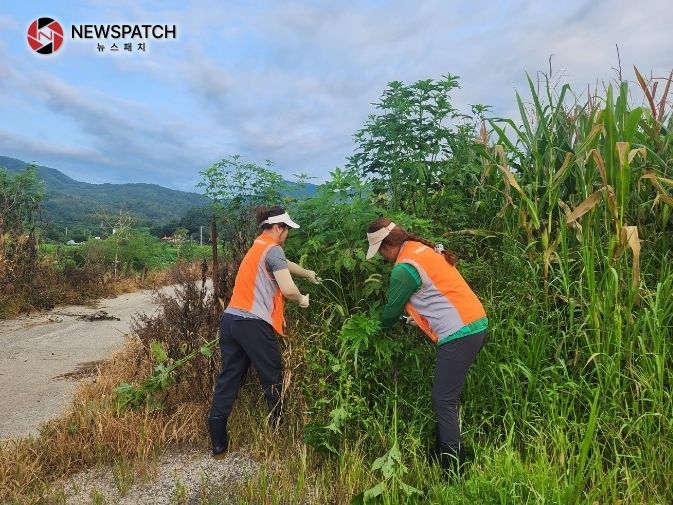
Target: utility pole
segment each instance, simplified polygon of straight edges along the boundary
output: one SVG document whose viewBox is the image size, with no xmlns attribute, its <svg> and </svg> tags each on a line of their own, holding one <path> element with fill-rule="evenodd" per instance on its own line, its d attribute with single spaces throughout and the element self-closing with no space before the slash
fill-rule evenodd
<svg viewBox="0 0 673 505">
<path fill-rule="evenodd" d="M 200 246 L 203 246 L 203 227 L 201 224 L 200 229 Z"/>
</svg>

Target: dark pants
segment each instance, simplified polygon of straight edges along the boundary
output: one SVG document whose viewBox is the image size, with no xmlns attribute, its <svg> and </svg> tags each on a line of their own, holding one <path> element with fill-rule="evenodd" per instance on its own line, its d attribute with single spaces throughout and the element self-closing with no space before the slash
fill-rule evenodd
<svg viewBox="0 0 673 505">
<path fill-rule="evenodd" d="M 229 416 L 248 368 L 252 364 L 258 374 L 269 409 L 278 416 L 280 408 L 279 404 L 282 387 L 282 362 L 277 337 L 271 325 L 265 321 L 224 313 L 220 322 L 220 335 L 219 339 L 221 354 L 222 370 L 217 378 L 210 413 L 210 419 L 225 418 Z"/>
<path fill-rule="evenodd" d="M 438 346 L 434 381 L 432 391 L 432 404 L 437 420 L 437 444 L 439 450 L 448 450 L 457 451 L 462 444 L 459 422 L 459 411 L 461 395 L 469 368 L 487 339 L 486 330 L 450 341 L 442 345 Z"/>
</svg>

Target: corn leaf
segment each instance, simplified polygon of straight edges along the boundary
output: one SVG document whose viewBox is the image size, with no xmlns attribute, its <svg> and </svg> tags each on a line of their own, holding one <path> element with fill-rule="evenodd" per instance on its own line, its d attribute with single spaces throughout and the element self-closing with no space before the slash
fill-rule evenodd
<svg viewBox="0 0 673 505">
<path fill-rule="evenodd" d="M 587 198 L 574 209 L 567 218 L 567 223 L 571 224 L 596 206 L 601 199 L 603 190 L 601 189 L 595 192 Z"/>
</svg>

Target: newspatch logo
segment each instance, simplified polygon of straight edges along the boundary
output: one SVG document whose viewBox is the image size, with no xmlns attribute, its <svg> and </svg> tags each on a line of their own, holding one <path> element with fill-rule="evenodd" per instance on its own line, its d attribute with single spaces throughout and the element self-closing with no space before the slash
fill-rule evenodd
<svg viewBox="0 0 673 505">
<path fill-rule="evenodd" d="M 64 37 L 63 29 L 60 23 L 51 18 L 45 17 L 40 17 L 31 23 L 28 29 L 27 35 L 27 39 L 30 46 L 35 52 L 42 54 L 51 54 L 56 52 L 62 45 Z"/>
</svg>

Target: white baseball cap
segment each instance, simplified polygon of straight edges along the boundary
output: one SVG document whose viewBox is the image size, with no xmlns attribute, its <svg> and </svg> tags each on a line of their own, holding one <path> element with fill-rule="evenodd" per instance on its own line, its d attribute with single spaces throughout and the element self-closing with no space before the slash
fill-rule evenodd
<svg viewBox="0 0 673 505">
<path fill-rule="evenodd" d="M 283 223 L 292 228 L 300 228 L 300 226 L 291 219 L 289 215 L 285 211 L 285 213 L 275 216 L 271 216 L 260 223 L 260 225 L 268 224 L 272 224 Z"/>
<path fill-rule="evenodd" d="M 390 224 L 372 233 L 367 233 L 367 238 L 369 243 L 369 247 L 366 255 L 366 259 L 372 258 L 378 251 L 382 242 L 390 233 L 394 229 L 396 225 L 393 221 Z"/>
</svg>

